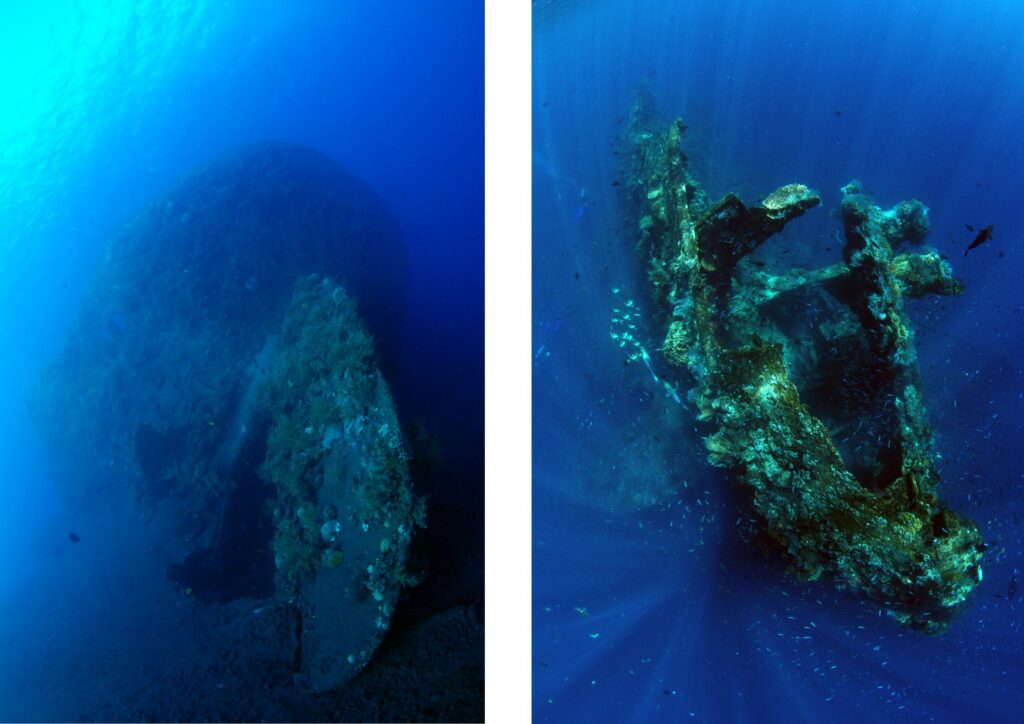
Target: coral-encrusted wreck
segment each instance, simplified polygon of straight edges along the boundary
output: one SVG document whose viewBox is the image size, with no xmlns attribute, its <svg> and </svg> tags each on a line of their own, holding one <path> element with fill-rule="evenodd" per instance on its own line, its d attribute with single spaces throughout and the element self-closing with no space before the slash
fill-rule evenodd
<svg viewBox="0 0 1024 724">
<path fill-rule="evenodd" d="M 982 539 L 975 524 L 956 515 L 937 500 L 934 490 L 939 481 L 910 328 L 902 299 L 930 293 L 960 294 L 948 264 L 934 251 L 894 253 L 902 244 L 920 244 L 930 228 L 926 207 L 915 199 L 883 211 L 853 183 L 844 187 L 841 211 L 845 231 L 844 262 L 818 269 L 772 274 L 749 257 L 764 241 L 820 202 L 819 194 L 800 184 L 785 185 L 751 207 L 732 194 L 713 204 L 689 172 L 681 144 L 685 127 L 679 119 L 660 131 L 640 105 L 630 131 L 632 147 L 629 189 L 640 237 L 638 246 L 666 333 L 660 350 L 666 361 L 694 381 L 688 398 L 712 430 L 706 441 L 710 464 L 731 469 L 749 497 L 761 532 L 781 549 L 793 572 L 804 580 L 830 576 L 840 586 L 867 596 L 903 624 L 932 633 L 943 632 L 954 613 L 981 579 Z"/>
<path fill-rule="evenodd" d="M 385 334 L 399 326 L 404 278 L 404 243 L 383 202 L 331 160 L 310 149 L 275 143 L 251 146 L 194 173 L 153 204 L 114 239 L 61 352 L 41 376 L 32 400 L 35 419 L 49 452 L 53 474 L 71 500 L 104 494 L 104 504 L 135 500 L 143 516 L 173 519 L 175 536 L 162 544 L 169 557 L 168 577 L 199 602 L 221 604 L 255 598 L 282 626 L 257 617 L 238 618 L 238 626 L 280 653 L 301 684 L 318 693 L 342 685 L 364 668 L 387 631 L 402 588 L 415 582 L 405 565 L 413 531 L 425 524 L 425 502 L 414 494 L 396 408 L 378 363 L 384 364 L 388 337 L 370 338 L 368 328 Z"/>
</svg>

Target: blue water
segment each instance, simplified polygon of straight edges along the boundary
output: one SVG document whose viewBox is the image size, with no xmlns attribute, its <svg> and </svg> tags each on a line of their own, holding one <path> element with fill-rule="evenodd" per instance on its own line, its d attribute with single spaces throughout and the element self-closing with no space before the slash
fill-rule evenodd
<svg viewBox="0 0 1024 724">
<path fill-rule="evenodd" d="M 1019 721 L 1024 710 L 1023 602 L 1006 598 L 1010 581 L 1024 566 L 1022 530 L 1024 367 L 1021 360 L 1024 295 L 1018 282 L 1024 251 L 1020 191 L 1024 184 L 1024 91 L 1024 8 L 1012 2 L 773 3 L 747 0 L 681 2 L 603 0 L 534 3 L 534 566 L 533 708 L 537 721 L 706 721 L 710 722 Z M 948 256 L 967 290 L 962 297 L 919 300 L 909 306 L 943 481 L 938 495 L 977 523 L 991 547 L 984 561 L 984 579 L 946 635 L 933 638 L 902 629 L 866 602 L 836 593 L 828 583 L 796 583 L 736 532 L 744 510 L 711 467 L 683 412 L 646 392 L 646 370 L 627 367 L 607 336 L 614 287 L 647 305 L 635 257 L 618 154 L 627 114 L 643 84 L 664 119 L 681 116 L 690 127 L 683 144 L 694 174 L 714 199 L 731 190 L 752 202 L 784 183 L 802 182 L 820 191 L 824 202 L 767 244 L 791 248 L 794 266 L 839 261 L 839 245 L 822 250 L 841 224 L 827 212 L 838 205 L 840 185 L 859 178 L 883 207 L 915 197 L 931 208 L 930 244 Z M 962 257 L 973 236 L 964 226 L 994 224 L 995 240 Z M 658 329 L 642 329 L 645 346 L 658 348 Z"/>
<path fill-rule="evenodd" d="M 41 369 L 58 352 L 113 234 L 194 169 L 252 142 L 270 140 L 306 145 L 331 158 L 378 194 L 396 220 L 409 252 L 402 329 L 373 331 L 401 342 L 390 381 L 403 421 L 420 424 L 439 443 L 445 470 L 416 483 L 430 501 L 431 523 L 423 538 L 431 573 L 409 606 L 406 625 L 456 604 L 482 603 L 483 185 L 483 13 L 479 3 L 363 2 L 96 2 L 24 3 L 4 11 L 0 43 L 5 48 L 0 65 L 0 462 L 0 719 L 161 718 L 155 690 L 187 697 L 190 687 L 163 675 L 173 668 L 174 633 L 145 622 L 162 620 L 163 571 L 143 570 L 150 545 L 144 523 L 125 527 L 123 518 L 69 508 L 48 472 L 47 455 L 26 416 L 25 396 Z M 196 716 L 233 716 L 228 706 L 195 710 Z M 81 534 L 81 544 L 68 543 L 69 529 Z M 288 718 L 288 709 L 264 715 Z"/>
</svg>

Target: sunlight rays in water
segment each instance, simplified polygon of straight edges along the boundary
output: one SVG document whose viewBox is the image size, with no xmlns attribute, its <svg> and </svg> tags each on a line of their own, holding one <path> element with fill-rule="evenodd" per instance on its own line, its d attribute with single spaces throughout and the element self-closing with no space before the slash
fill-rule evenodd
<svg viewBox="0 0 1024 724">
<path fill-rule="evenodd" d="M 999 691 L 1011 671 L 976 670 L 959 638 L 969 621 L 956 625 L 942 638 L 902 629 L 870 604 L 837 591 L 826 581 L 799 583 L 786 576 L 778 560 L 763 555 L 734 528 L 735 503 L 704 493 L 705 501 L 721 513 L 718 525 L 693 526 L 681 504 L 640 512 L 614 514 L 580 505 L 562 491 L 575 484 L 540 471 L 536 482 L 534 543 L 535 549 L 534 663 L 536 714 L 549 722 L 571 717 L 641 721 L 664 716 L 729 721 L 764 721 L 765 711 L 787 711 L 787 722 L 812 722 L 828 711 L 835 721 L 855 721 L 862 717 L 912 716 L 940 721 L 952 711 L 999 711 L 999 704 L 963 700 L 962 689 Z M 975 651 L 1000 649 L 995 631 L 972 644 Z M 692 544 L 703 537 L 708 544 L 694 553 Z"/>
<path fill-rule="evenodd" d="M 588 8 L 560 2 L 535 4 L 537 57 L 535 92 L 535 301 L 538 320 L 562 320 L 544 340 L 546 357 L 535 365 L 535 679 L 539 720 L 697 721 L 1003 721 L 1024 709 L 1019 613 L 1007 595 L 1011 577 L 1020 577 L 1020 468 L 1012 454 L 1020 434 L 1021 373 L 1013 323 L 1021 309 L 1012 279 L 1014 194 L 1020 136 L 1002 123 L 1014 113 L 944 113 L 935 124 L 934 102 L 958 93 L 985 108 L 1020 106 L 1021 94 L 989 93 L 1020 65 L 1017 11 L 981 13 L 966 6 L 920 19 L 912 4 L 880 14 L 807 5 L 796 18 L 768 6 L 600 3 Z M 907 304 L 915 326 L 929 413 L 942 456 L 940 498 L 978 522 L 988 545 L 983 581 L 945 635 L 931 636 L 902 628 L 873 602 L 838 591 L 831 581 L 800 582 L 788 577 L 778 551 L 763 551 L 747 522 L 749 503 L 731 492 L 727 475 L 705 468 L 701 432 L 694 432 L 684 394 L 683 421 L 654 425 L 653 405 L 661 403 L 607 349 L 608 288 L 633 286 L 629 296 L 650 305 L 631 274 L 637 230 L 623 223 L 623 118 L 641 82 L 664 108 L 690 124 L 684 147 L 708 188 L 750 195 L 798 177 L 833 196 L 845 178 L 864 177 L 882 205 L 913 195 L 933 209 L 931 244 L 953 258 L 954 274 L 965 281 L 964 297 Z M 908 93 L 904 73 L 892 84 L 869 81 L 864 67 L 891 68 L 910 48 L 950 76 L 942 88 Z M 946 40 L 970 25 L 999 58 L 992 75 L 948 61 Z M 792 33 L 805 40 L 762 73 L 750 52 L 764 38 Z M 824 210 L 793 234 L 800 242 L 836 254 L 828 235 L 834 227 Z M 963 223 L 994 224 L 998 237 L 986 256 L 958 258 L 970 239 Z M 932 34 L 910 39 L 894 31 L 893 17 L 929 23 Z M 787 97 L 767 108 L 760 94 L 785 77 Z M 821 60 L 796 78 L 779 70 L 808 56 Z M 653 352 L 664 338 L 652 324 L 643 341 Z M 660 436 L 674 457 L 656 455 Z M 579 216 L 579 190 L 591 203 Z M 637 485 L 653 495 L 631 500 Z M 817 44 L 832 51 L 825 56 L 807 49 Z M 933 148 L 956 149 L 936 158 Z"/>
</svg>

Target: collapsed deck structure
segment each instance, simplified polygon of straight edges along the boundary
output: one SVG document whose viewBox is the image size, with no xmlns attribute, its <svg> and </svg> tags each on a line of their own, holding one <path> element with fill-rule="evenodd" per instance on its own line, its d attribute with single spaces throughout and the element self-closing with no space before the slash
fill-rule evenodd
<svg viewBox="0 0 1024 724">
<path fill-rule="evenodd" d="M 685 127 L 680 119 L 660 128 L 643 101 L 632 114 L 628 188 L 639 239 L 637 247 L 665 336 L 659 354 L 692 385 L 688 397 L 697 417 L 711 428 L 705 442 L 710 465 L 730 469 L 749 500 L 762 536 L 781 551 L 792 572 L 801 579 L 830 578 L 843 588 L 866 596 L 905 626 L 940 634 L 982 577 L 983 541 L 975 524 L 942 505 L 935 493 L 939 475 L 904 298 L 962 292 L 947 263 L 932 249 L 901 250 L 921 245 L 929 229 L 928 208 L 914 199 L 883 210 L 853 182 L 842 188 L 841 218 L 846 233 L 842 262 L 817 269 L 771 273 L 750 255 L 787 224 L 820 203 L 819 194 L 802 184 L 785 185 L 750 206 L 732 192 L 713 204 L 691 172 L 681 146 Z"/>
</svg>

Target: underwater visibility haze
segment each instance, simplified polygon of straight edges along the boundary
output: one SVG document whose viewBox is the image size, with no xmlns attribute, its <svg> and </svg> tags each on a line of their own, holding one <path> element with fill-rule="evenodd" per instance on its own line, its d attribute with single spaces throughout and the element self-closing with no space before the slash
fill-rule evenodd
<svg viewBox="0 0 1024 724">
<path fill-rule="evenodd" d="M 1018 591 L 1022 555 L 1020 446 L 1024 413 L 1024 370 L 1020 358 L 1024 301 L 1019 288 L 1024 96 L 1017 81 L 1024 71 L 1024 11 L 1012 3 L 620 2 L 533 3 L 534 405 L 533 698 L 537 721 L 1012 721 L 1021 718 L 1024 664 Z"/>
<path fill-rule="evenodd" d="M 0 494 L 0 720 L 477 720 L 483 717 L 483 296 L 483 139 L 482 8 L 461 1 L 429 8 L 419 3 L 58 2 L 10 9 L 0 35 L 6 49 L 0 79 L 0 394 L 4 480 Z"/>
</svg>

